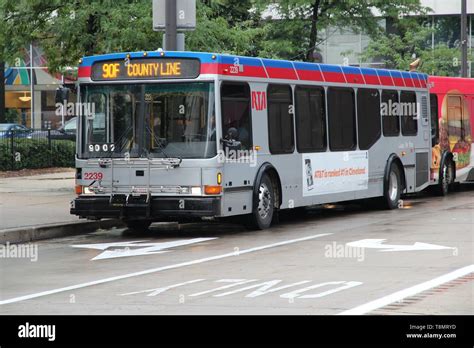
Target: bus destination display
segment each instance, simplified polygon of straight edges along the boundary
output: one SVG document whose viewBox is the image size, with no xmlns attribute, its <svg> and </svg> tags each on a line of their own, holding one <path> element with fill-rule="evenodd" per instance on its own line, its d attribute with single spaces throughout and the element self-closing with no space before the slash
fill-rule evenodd
<svg viewBox="0 0 474 348">
<path fill-rule="evenodd" d="M 160 79 L 192 79 L 198 77 L 200 73 L 200 61 L 196 59 L 152 58 L 145 59 L 117 60 L 97 62 L 93 64 L 91 72 L 91 79 L 97 81 L 122 80 Z"/>
</svg>

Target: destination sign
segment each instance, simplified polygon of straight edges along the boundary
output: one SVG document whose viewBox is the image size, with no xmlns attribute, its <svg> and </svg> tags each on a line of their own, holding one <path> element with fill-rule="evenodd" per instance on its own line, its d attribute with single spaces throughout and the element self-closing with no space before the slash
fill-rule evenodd
<svg viewBox="0 0 474 348">
<path fill-rule="evenodd" d="M 200 73 L 200 61 L 196 59 L 170 58 L 141 58 L 143 59 L 120 60 L 112 60 L 97 62 L 93 64 L 91 72 L 91 79 L 98 81 L 121 80 L 163 79 L 192 79 L 198 77 Z"/>
</svg>

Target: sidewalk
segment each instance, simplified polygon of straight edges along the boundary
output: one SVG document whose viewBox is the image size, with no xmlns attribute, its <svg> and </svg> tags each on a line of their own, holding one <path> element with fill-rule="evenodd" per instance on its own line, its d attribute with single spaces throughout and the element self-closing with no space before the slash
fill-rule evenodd
<svg viewBox="0 0 474 348">
<path fill-rule="evenodd" d="M 8 229 L 35 226 L 49 224 L 58 224 L 79 221 L 78 217 L 69 214 L 70 202 L 75 196 L 74 189 L 74 171 L 66 170 L 65 172 L 20 177 L 0 178 L 0 231 Z"/>
</svg>

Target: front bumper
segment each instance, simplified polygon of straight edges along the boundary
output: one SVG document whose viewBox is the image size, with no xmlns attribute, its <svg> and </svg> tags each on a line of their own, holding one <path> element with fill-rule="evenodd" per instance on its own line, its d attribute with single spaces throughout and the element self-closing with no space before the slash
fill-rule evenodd
<svg viewBox="0 0 474 348">
<path fill-rule="evenodd" d="M 216 217 L 220 215 L 221 197 L 171 197 L 149 196 L 144 195 L 138 196 L 115 195 L 111 198 L 110 196 L 80 196 L 72 201 L 70 212 L 71 214 L 89 218 L 139 218 L 160 219 L 169 218 Z"/>
</svg>

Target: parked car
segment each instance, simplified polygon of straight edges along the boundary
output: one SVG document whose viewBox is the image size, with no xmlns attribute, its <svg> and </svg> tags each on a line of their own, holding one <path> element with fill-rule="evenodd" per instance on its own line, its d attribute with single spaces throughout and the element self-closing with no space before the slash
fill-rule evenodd
<svg viewBox="0 0 474 348">
<path fill-rule="evenodd" d="M 73 117 L 68 121 L 53 134 L 51 134 L 51 138 L 54 139 L 71 140 L 75 141 L 76 139 L 77 125 L 77 117 Z"/>
<path fill-rule="evenodd" d="M 33 130 L 29 128 L 19 124 L 13 123 L 0 123 L 0 138 L 10 138 L 14 135 L 15 138 L 26 138 L 31 139 L 32 137 Z"/>
<path fill-rule="evenodd" d="M 55 130 L 49 130 L 49 132 L 44 130 L 38 131 L 34 131 L 33 136 L 36 138 L 46 138 L 50 137 L 50 139 L 55 140 L 69 140 L 76 141 L 77 121 L 77 117 L 74 117 L 65 123 L 65 125 Z"/>
</svg>

